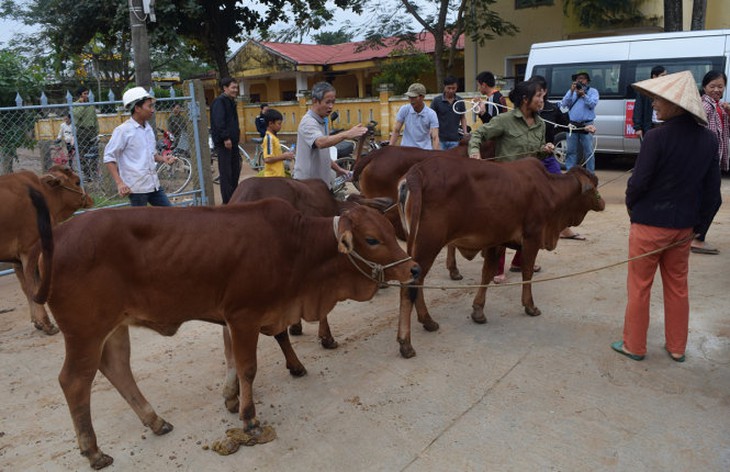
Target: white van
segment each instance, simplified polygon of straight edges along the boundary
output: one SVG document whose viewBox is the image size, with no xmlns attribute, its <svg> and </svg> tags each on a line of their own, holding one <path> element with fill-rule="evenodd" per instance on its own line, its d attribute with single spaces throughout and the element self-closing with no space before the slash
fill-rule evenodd
<svg viewBox="0 0 730 472">
<path fill-rule="evenodd" d="M 541 75 L 546 78 L 550 88 L 548 98 L 552 101 L 560 101 L 571 85 L 571 76 L 580 70 L 587 71 L 591 80 L 589 85 L 597 89 L 600 97 L 596 110 L 596 151 L 600 153 L 627 154 L 638 154 L 640 143 L 633 130 L 633 110 L 636 94 L 630 84 L 650 77 L 650 70 L 657 65 L 664 66 L 669 73 L 687 70 L 692 71 L 699 88 L 703 77 L 709 70 L 721 70 L 730 76 L 730 29 L 720 30 L 680 32 L 605 37 L 534 44 L 531 48 L 525 76 Z M 564 149 L 565 141 L 557 143 L 559 149 Z M 728 98 L 728 88 L 724 97 Z"/>
</svg>

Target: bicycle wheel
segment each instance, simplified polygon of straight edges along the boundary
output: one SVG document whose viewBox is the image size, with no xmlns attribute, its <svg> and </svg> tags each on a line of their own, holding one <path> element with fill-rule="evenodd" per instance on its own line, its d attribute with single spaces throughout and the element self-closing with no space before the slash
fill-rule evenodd
<svg viewBox="0 0 730 472">
<path fill-rule="evenodd" d="M 263 148 L 259 145 L 257 145 L 253 159 L 253 163 L 252 166 L 253 170 L 258 171 L 264 168 Z"/>
<path fill-rule="evenodd" d="M 351 171 L 353 170 L 355 163 L 355 159 L 351 157 L 343 157 L 335 160 L 335 163 L 342 168 L 346 170 Z"/>
<path fill-rule="evenodd" d="M 189 160 L 178 156 L 177 160 L 170 164 L 162 163 L 158 166 L 157 173 L 162 187 L 168 194 L 173 195 L 181 193 L 187 186 L 191 180 L 192 172 L 192 167 Z"/>
</svg>

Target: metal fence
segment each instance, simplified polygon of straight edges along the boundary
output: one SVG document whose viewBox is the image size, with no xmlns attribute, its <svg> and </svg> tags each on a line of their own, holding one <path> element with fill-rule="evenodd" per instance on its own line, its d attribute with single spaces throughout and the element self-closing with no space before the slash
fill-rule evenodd
<svg viewBox="0 0 730 472">
<path fill-rule="evenodd" d="M 80 176 L 82 185 L 94 200 L 94 208 L 85 211 L 106 207 L 130 205 L 128 199 L 119 196 L 114 182 L 103 163 L 104 148 L 114 128 L 130 118 L 130 114 L 110 92 L 108 101 L 98 102 L 91 95 L 88 103 L 75 102 L 69 93 L 65 104 L 48 104 L 43 95 L 40 105 L 24 106 L 19 96 L 16 100 L 17 106 L 0 108 L 0 175 L 20 170 L 29 170 L 40 175 L 56 164 L 68 165 Z M 158 152 L 171 153 L 178 158 L 175 164 L 170 165 L 158 163 L 157 171 L 161 184 L 173 204 L 177 206 L 206 205 L 212 203 L 211 165 L 208 147 L 207 118 L 201 115 L 200 103 L 196 99 L 195 83 L 189 82 L 187 96 L 163 98 L 157 99 L 154 123 L 156 129 Z M 0 267 L 0 275 L 12 273 Z"/>
<path fill-rule="evenodd" d="M 65 104 L 46 104 L 42 95 L 40 105 L 23 106 L 18 97 L 18 107 L 0 107 L 0 173 L 5 174 L 24 169 L 40 174 L 46 171 L 54 164 L 68 165 L 81 177 L 82 185 L 95 200 L 95 208 L 128 205 L 128 200 L 119 196 L 113 180 L 103 164 L 104 148 L 116 127 L 130 118 L 129 112 L 123 109 L 121 101 L 115 100 L 111 91 L 107 101 L 97 102 L 91 94 L 88 102 L 74 101 L 69 93 Z M 162 185 L 174 205 L 193 205 L 208 204 L 209 200 L 204 183 L 204 173 L 210 171 L 210 162 L 204 168 L 202 146 L 207 146 L 207 135 L 202 137 L 197 121 L 201 119 L 200 105 L 195 101 L 194 84 L 189 82 L 189 95 L 179 97 L 159 98 L 156 103 L 155 124 L 159 152 L 171 153 L 179 158 L 173 166 L 158 164 L 158 174 Z"/>
</svg>

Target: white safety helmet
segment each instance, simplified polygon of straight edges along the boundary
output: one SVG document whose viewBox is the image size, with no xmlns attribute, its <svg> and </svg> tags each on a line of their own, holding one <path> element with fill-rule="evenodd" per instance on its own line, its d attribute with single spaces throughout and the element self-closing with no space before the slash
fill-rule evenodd
<svg viewBox="0 0 730 472">
<path fill-rule="evenodd" d="M 124 92 L 122 99 L 124 107 L 128 109 L 132 108 L 136 102 L 147 99 L 148 98 L 152 98 L 148 91 L 146 91 L 143 87 L 139 86 L 130 89 Z"/>
</svg>

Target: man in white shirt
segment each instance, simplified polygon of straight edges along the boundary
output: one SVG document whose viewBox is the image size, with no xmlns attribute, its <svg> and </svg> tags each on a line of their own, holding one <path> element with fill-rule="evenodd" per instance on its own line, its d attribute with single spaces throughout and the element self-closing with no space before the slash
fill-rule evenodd
<svg viewBox="0 0 730 472">
<path fill-rule="evenodd" d="M 410 85 L 405 95 L 409 98 L 410 104 L 402 106 L 397 113 L 395 125 L 390 137 L 390 145 L 397 145 L 397 139 L 402 127 L 405 123 L 405 128 L 400 145 L 417 147 L 429 150 L 440 150 L 439 137 L 439 126 L 438 117 L 435 111 L 425 105 L 424 99 L 426 92 L 426 87 L 418 82 Z"/>
<path fill-rule="evenodd" d="M 155 110 L 154 100 L 143 87 L 134 87 L 123 94 L 124 107 L 130 110 L 131 118 L 115 129 L 104 151 L 104 161 L 116 184 L 119 195 L 129 197 L 132 206 L 172 206 L 160 184 L 157 174 L 155 161 L 171 163 L 177 159 L 171 155 L 163 156 L 157 153 L 154 131 L 147 121 L 152 118 Z"/>
</svg>

